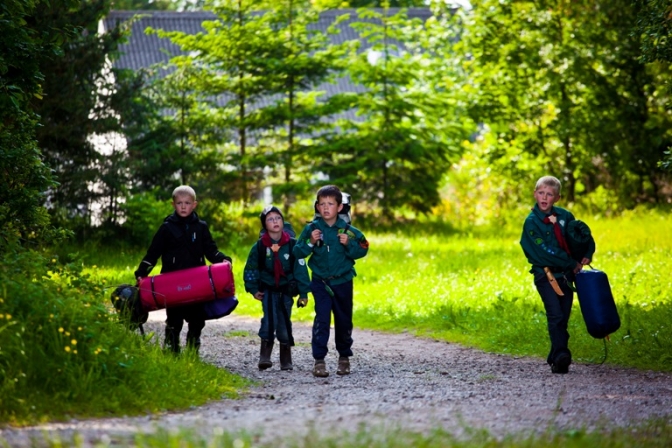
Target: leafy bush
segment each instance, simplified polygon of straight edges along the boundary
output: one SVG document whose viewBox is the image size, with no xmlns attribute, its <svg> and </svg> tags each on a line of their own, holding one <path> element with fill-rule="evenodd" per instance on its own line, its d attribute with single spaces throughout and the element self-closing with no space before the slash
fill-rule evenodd
<svg viewBox="0 0 672 448">
<path fill-rule="evenodd" d="M 124 328 L 102 298 L 106 293 L 82 271 L 82 264 L 78 261 L 63 265 L 55 258 L 47 259 L 34 252 L 3 254 L 0 287 L 0 421 L 16 424 L 81 415 L 131 414 L 200 404 L 211 398 L 218 398 L 223 394 L 233 394 L 243 383 L 224 371 L 188 357 L 175 358 L 164 354 L 159 346 Z"/>
</svg>

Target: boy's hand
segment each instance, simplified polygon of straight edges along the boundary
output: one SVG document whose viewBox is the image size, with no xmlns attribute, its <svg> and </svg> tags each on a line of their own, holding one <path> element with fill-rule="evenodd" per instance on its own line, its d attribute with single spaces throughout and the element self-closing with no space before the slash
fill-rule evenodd
<svg viewBox="0 0 672 448">
<path fill-rule="evenodd" d="M 585 266 L 585 265 L 589 265 L 591 261 L 590 259 L 584 257 L 581 261 L 581 264 Z"/>
<path fill-rule="evenodd" d="M 322 239 L 322 232 L 318 229 L 316 229 L 312 231 L 310 235 L 310 240 L 311 244 L 316 245 L 317 245 L 317 241 Z"/>
<path fill-rule="evenodd" d="M 342 233 L 338 235 L 339 241 L 341 244 L 346 245 L 348 244 L 349 238 L 347 234 L 348 233 Z"/>
<path fill-rule="evenodd" d="M 260 291 L 259 291 L 252 296 L 257 300 L 262 301 L 264 296 L 264 293 Z"/>
<path fill-rule="evenodd" d="M 297 308 L 301 308 L 306 306 L 308 302 L 308 298 L 306 297 L 300 297 L 297 301 Z"/>
<path fill-rule="evenodd" d="M 573 273 L 576 274 L 582 270 L 583 268 L 583 264 L 581 263 L 577 263 L 577 264 L 573 270 Z"/>
</svg>

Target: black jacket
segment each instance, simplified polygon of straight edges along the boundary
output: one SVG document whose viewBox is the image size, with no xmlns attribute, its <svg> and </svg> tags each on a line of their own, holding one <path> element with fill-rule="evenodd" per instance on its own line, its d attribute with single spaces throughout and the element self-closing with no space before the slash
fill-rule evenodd
<svg viewBox="0 0 672 448">
<path fill-rule="evenodd" d="M 231 262 L 233 260 L 219 251 L 212 237 L 206 222 L 199 219 L 194 211 L 189 217 L 183 219 L 174 213 L 167 217 L 154 236 L 149 248 L 135 273 L 135 277 L 147 277 L 160 257 L 162 261 L 161 273 L 165 273 L 205 265 L 206 259 L 212 263 L 227 261 Z"/>
</svg>

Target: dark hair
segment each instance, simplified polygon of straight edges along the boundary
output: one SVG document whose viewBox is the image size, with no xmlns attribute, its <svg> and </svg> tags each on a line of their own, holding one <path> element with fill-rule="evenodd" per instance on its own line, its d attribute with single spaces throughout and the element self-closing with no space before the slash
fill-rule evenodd
<svg viewBox="0 0 672 448">
<path fill-rule="evenodd" d="M 281 211 L 276 206 L 272 205 L 265 207 L 262 211 L 260 215 L 260 219 L 262 227 L 262 229 L 266 229 L 266 218 L 269 213 L 273 212 L 279 214 L 283 221 L 284 223 L 284 217 Z"/>
<path fill-rule="evenodd" d="M 318 190 L 317 195 L 317 202 L 320 198 L 329 197 L 333 197 L 339 205 L 342 203 L 343 196 L 340 189 L 334 185 L 325 185 Z"/>
</svg>

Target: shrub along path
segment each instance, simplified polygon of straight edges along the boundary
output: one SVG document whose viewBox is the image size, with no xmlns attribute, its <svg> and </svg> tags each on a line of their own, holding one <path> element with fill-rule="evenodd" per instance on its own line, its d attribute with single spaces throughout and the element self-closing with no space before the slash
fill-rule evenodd
<svg viewBox="0 0 672 448">
<path fill-rule="evenodd" d="M 322 435 L 343 430 L 354 431 L 362 424 L 376 428 L 426 430 L 440 426 L 460 436 L 468 429 L 485 429 L 497 436 L 520 432 L 529 433 L 550 430 L 588 429 L 627 425 L 652 417 L 672 417 L 672 374 L 635 370 L 604 365 L 573 364 L 568 375 L 553 375 L 543 360 L 490 354 L 452 344 L 417 338 L 407 334 L 385 334 L 355 328 L 351 376 L 338 377 L 335 373 L 337 355 L 332 347 L 326 362 L 331 373 L 328 378 L 314 378 L 311 373 L 310 326 L 295 323 L 294 371 L 279 371 L 277 345 L 274 351 L 274 367 L 261 373 L 257 368 L 259 345 L 257 320 L 236 315 L 206 323 L 201 353 L 204 360 L 259 382 L 244 398 L 237 400 L 226 399 L 186 411 L 151 416 L 74 421 L 19 430 L 7 429 L 0 432 L 10 446 L 28 446 L 30 437 L 57 436 L 67 440 L 77 431 L 88 444 L 118 436 L 166 428 L 173 431 L 180 427 L 193 429 L 205 435 L 221 430 L 259 434 L 259 442 L 276 440 L 280 437 L 305 434 L 315 428 Z M 149 328 L 162 335 L 162 312 L 150 314 Z"/>
</svg>

